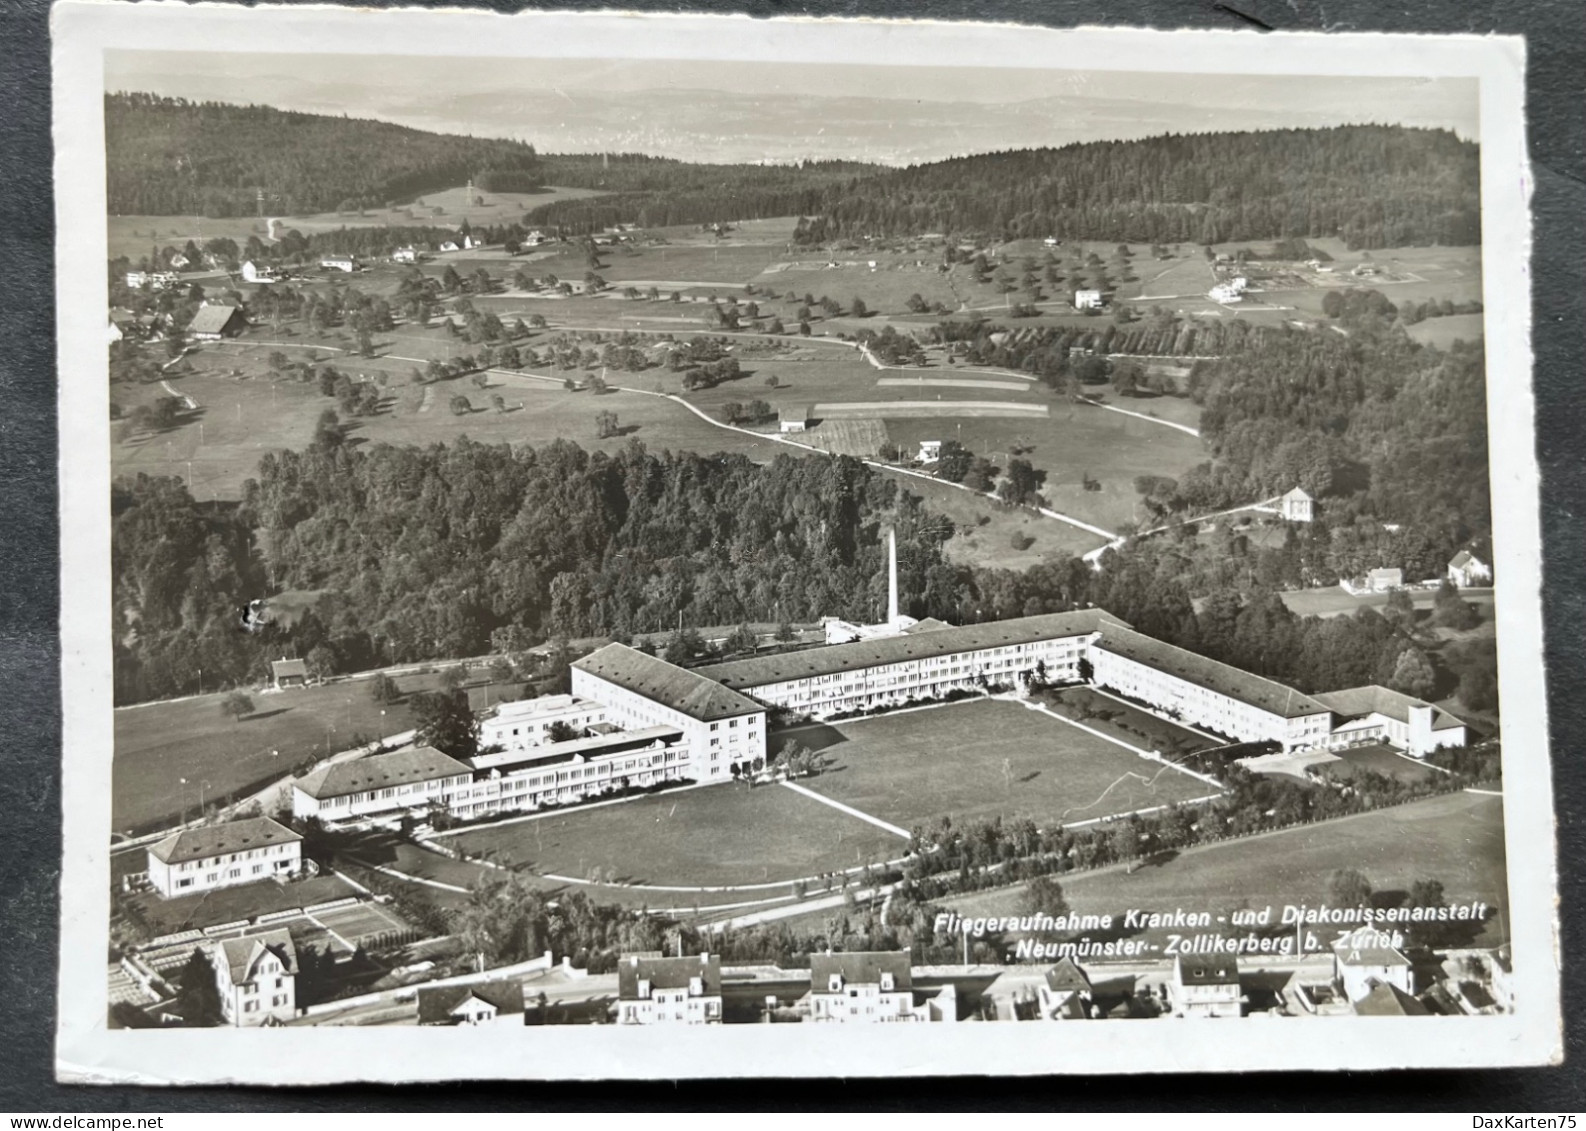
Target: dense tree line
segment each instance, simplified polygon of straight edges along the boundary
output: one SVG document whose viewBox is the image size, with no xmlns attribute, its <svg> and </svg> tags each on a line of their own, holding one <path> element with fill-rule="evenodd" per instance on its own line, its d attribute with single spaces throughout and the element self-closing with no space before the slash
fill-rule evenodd
<svg viewBox="0 0 1586 1131">
<path fill-rule="evenodd" d="M 432 133 L 382 122 L 130 93 L 111 93 L 105 99 L 108 206 L 113 214 L 242 216 L 255 214 L 258 190 L 263 190 L 273 215 L 377 207 L 461 184 L 478 170 L 528 172 L 538 166 L 534 147 L 520 142 Z"/>
</svg>

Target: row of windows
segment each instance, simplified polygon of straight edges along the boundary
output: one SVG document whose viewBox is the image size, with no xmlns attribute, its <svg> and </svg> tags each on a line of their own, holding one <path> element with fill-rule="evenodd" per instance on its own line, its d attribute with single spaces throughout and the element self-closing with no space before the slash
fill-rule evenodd
<svg viewBox="0 0 1586 1131">
<path fill-rule="evenodd" d="M 211 858 L 186 861 L 173 866 L 178 871 L 197 871 L 207 868 L 215 868 L 222 864 L 273 856 L 296 855 L 299 851 L 298 841 Z"/>
</svg>

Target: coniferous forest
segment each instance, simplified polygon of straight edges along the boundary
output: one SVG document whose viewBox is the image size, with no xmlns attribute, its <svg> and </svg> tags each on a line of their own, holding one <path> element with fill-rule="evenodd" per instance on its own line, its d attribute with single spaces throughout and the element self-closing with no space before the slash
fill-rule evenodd
<svg viewBox="0 0 1586 1131">
<path fill-rule="evenodd" d="M 1446 131 L 1377 126 L 1180 135 L 968 156 L 895 170 L 844 162 L 815 162 L 794 166 L 708 166 L 637 155 L 540 155 L 527 143 L 430 133 L 382 122 L 129 94 L 106 96 L 109 207 L 119 214 L 250 215 L 262 188 L 275 215 L 399 204 L 473 178 L 489 190 L 529 191 L 541 184 L 604 190 L 605 196 L 549 203 L 530 212 L 529 220 L 584 234 L 622 221 L 657 227 L 796 215 L 814 218 L 822 239 L 971 232 L 1006 238 L 1043 236 L 1160 243 L 1340 236 L 1353 247 L 1479 244 L 1478 147 Z"/>
</svg>

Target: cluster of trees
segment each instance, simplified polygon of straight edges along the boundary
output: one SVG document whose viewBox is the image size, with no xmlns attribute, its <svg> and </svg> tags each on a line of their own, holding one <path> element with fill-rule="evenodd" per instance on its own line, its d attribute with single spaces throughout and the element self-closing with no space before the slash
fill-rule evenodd
<svg viewBox="0 0 1586 1131">
<path fill-rule="evenodd" d="M 381 206 L 463 183 L 477 170 L 532 174 L 539 164 L 533 147 L 520 142 L 431 133 L 377 121 L 283 111 L 260 105 L 242 106 L 133 93 L 111 93 L 105 99 L 108 204 L 112 213 L 170 215 L 253 216 L 260 189 L 274 214 L 331 211 Z"/>
<path fill-rule="evenodd" d="M 896 366 L 907 365 L 925 365 L 926 355 L 920 342 L 913 335 L 900 333 L 890 324 L 878 333 L 867 328 L 860 330 L 855 336 L 857 341 L 861 343 L 883 364 Z"/>
<path fill-rule="evenodd" d="M 1409 300 L 1398 305 L 1399 322 L 1407 326 L 1432 318 L 1451 316 L 1461 314 L 1470 314 L 1481 313 L 1485 307 L 1478 299 L 1462 303 L 1456 303 L 1449 299 L 1445 298 L 1441 300 L 1429 300 L 1418 303 Z"/>
</svg>

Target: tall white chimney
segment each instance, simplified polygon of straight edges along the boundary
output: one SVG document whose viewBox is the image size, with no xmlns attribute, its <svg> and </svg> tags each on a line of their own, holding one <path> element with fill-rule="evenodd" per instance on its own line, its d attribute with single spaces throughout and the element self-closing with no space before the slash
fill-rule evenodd
<svg viewBox="0 0 1586 1131">
<path fill-rule="evenodd" d="M 889 551 L 888 555 L 889 585 L 888 624 L 896 624 L 900 617 L 899 606 L 896 538 L 895 529 L 889 529 Z"/>
</svg>

